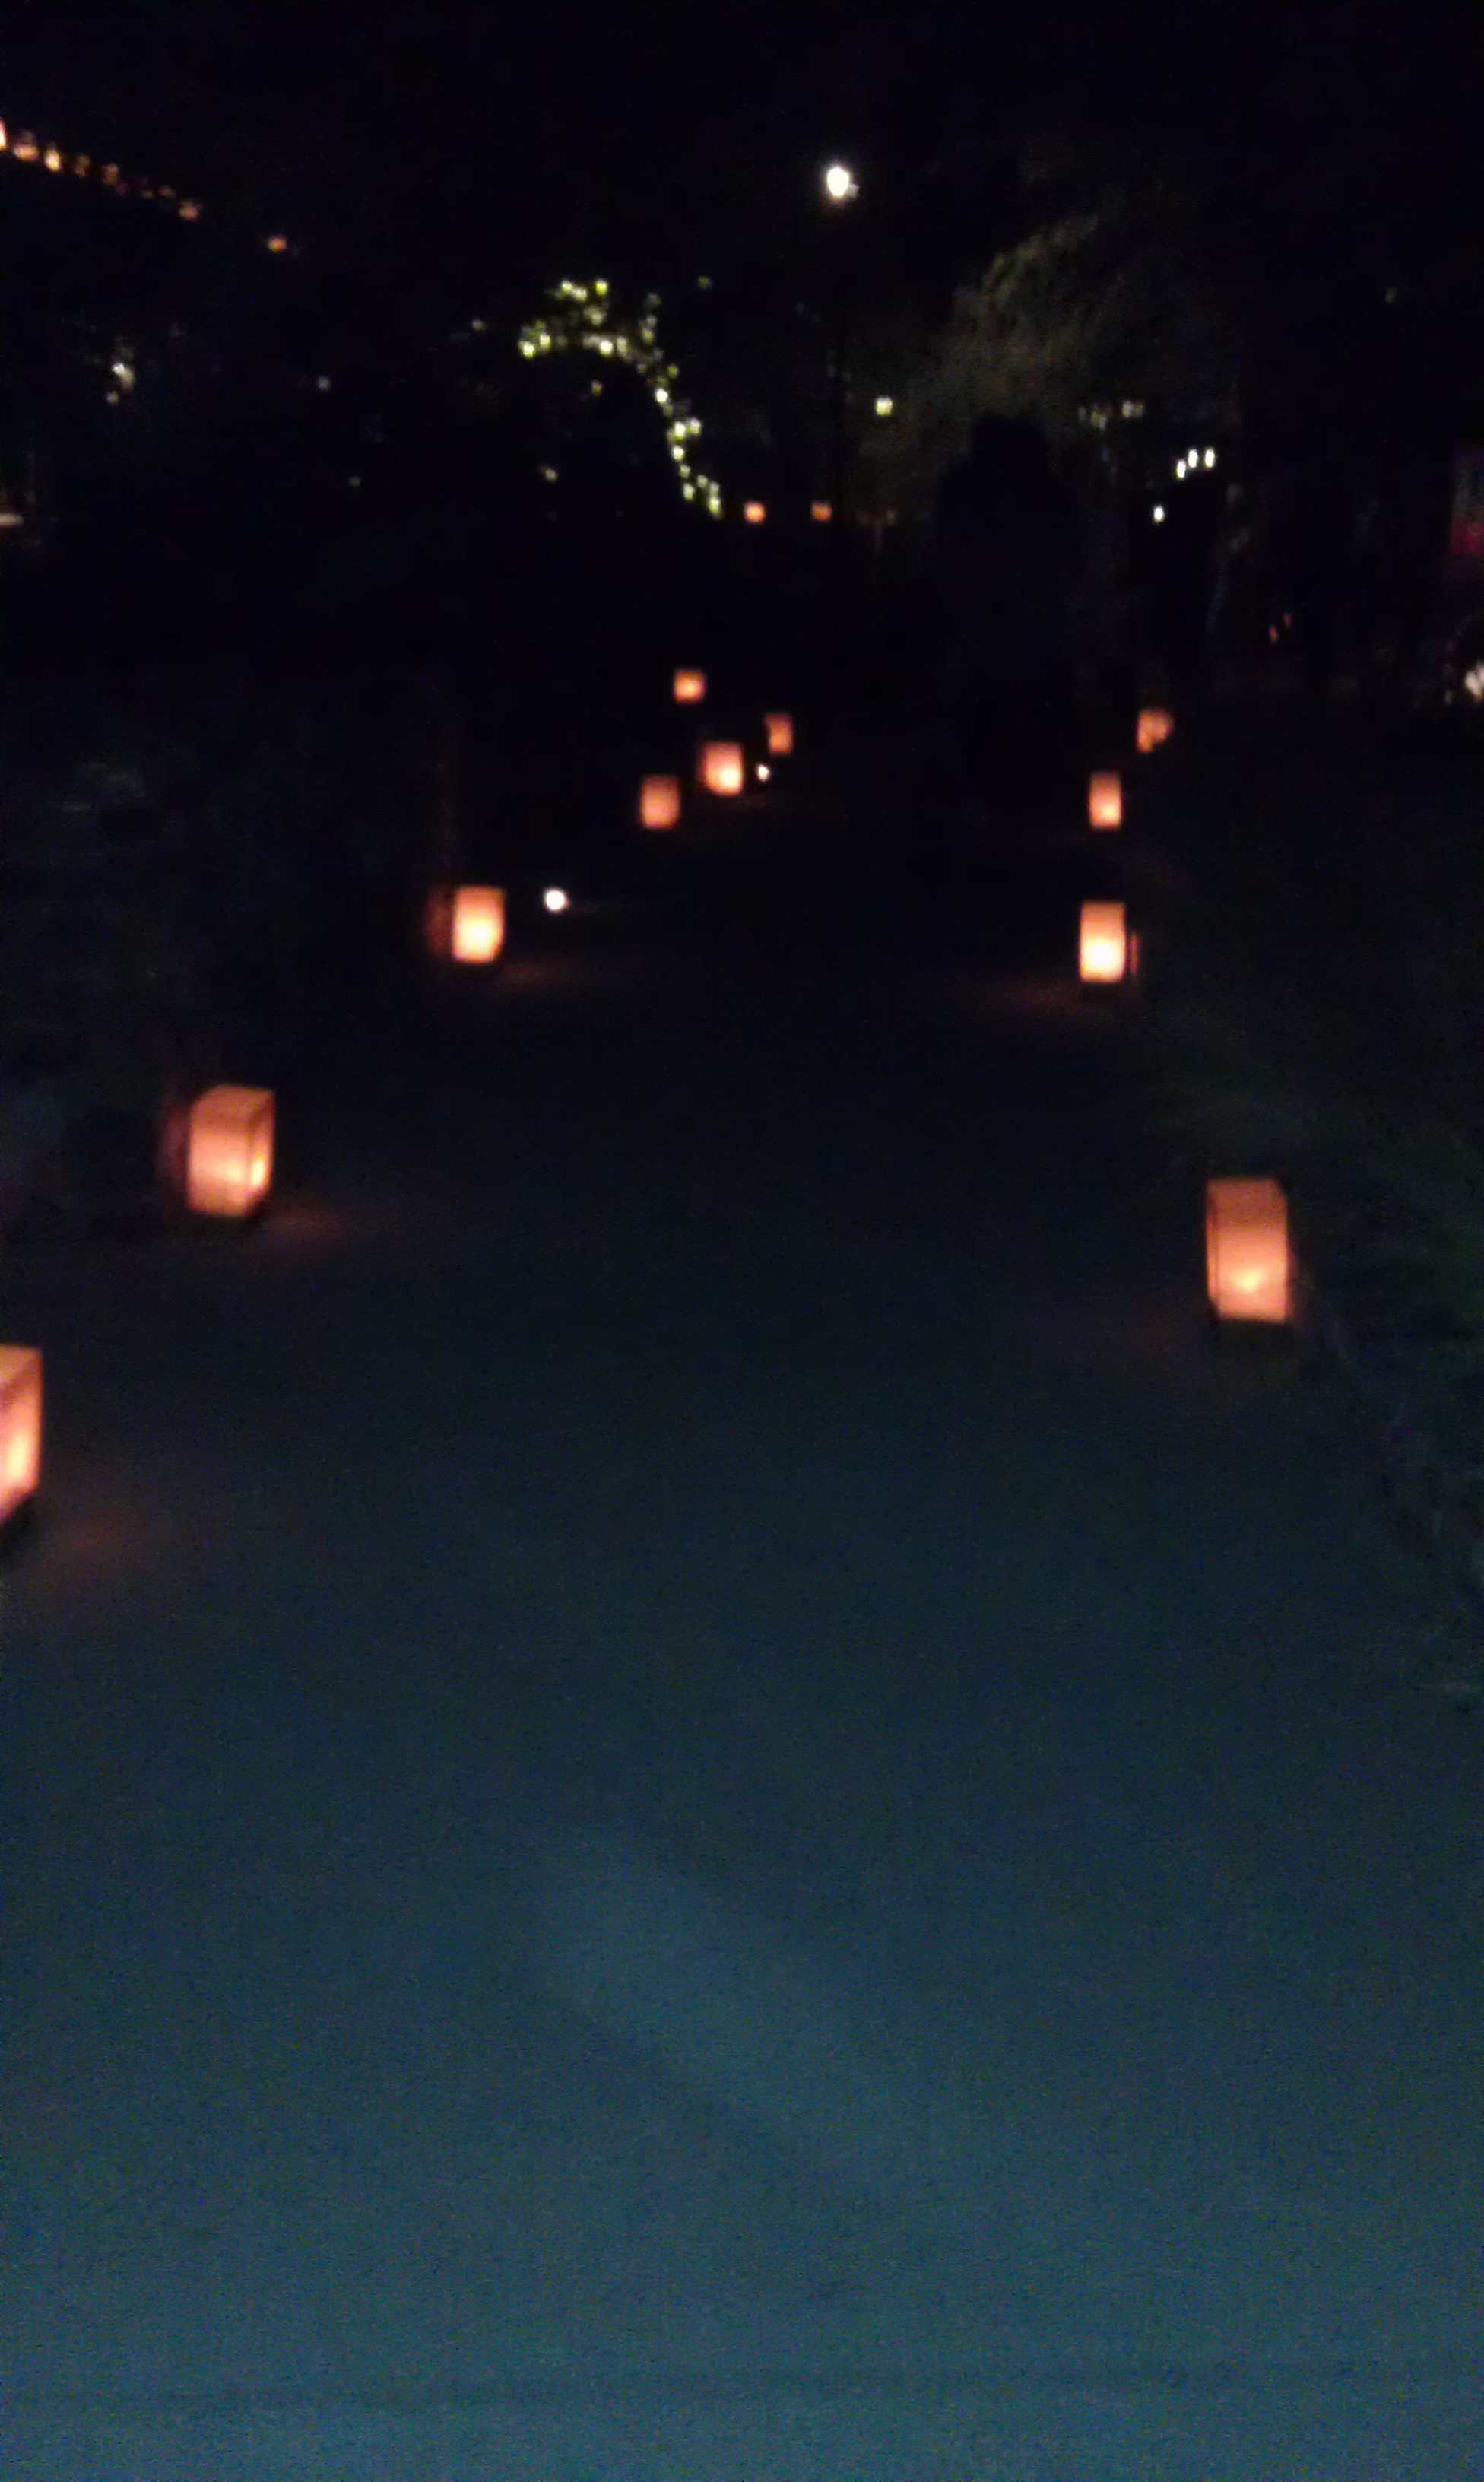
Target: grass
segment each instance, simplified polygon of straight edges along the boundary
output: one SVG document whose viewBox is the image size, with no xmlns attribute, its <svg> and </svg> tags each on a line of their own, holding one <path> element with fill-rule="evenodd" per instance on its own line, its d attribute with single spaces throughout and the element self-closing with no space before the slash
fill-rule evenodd
<svg viewBox="0 0 1484 2482">
<path fill-rule="evenodd" d="M 1149 1016 L 1149 1121 L 1165 1159 L 1182 1174 L 1272 1173 L 1286 1184 L 1313 1325 L 1379 1430 L 1394 1499 L 1484 1615 L 1484 753 L 1375 734 L 1354 720 L 1289 718 L 1261 729 L 1221 721 L 1188 738 L 1180 765 L 1154 780 L 1144 829 L 1161 959 Z"/>
</svg>

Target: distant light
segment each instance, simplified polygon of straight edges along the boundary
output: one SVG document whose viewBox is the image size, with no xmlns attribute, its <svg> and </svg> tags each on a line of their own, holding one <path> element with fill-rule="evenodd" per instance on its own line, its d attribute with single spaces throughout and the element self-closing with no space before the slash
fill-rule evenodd
<svg viewBox="0 0 1484 2482">
<path fill-rule="evenodd" d="M 811 516 L 814 522 L 826 523 L 831 520 L 833 514 L 832 505 L 827 501 L 815 501 L 811 508 Z"/>
<path fill-rule="evenodd" d="M 323 374 L 317 377 L 315 384 L 318 391 L 323 393 L 330 391 L 332 383 L 329 376 Z"/>
<path fill-rule="evenodd" d="M 837 203 L 846 201 L 858 196 L 858 184 L 848 167 L 837 162 L 826 168 L 823 176 L 823 186 L 829 198 Z"/>
<path fill-rule="evenodd" d="M 5 122 L 0 121 L 0 152 L 8 146 L 8 134 Z"/>
<path fill-rule="evenodd" d="M 1152 518 L 1155 523 L 1161 523 L 1165 521 L 1166 513 L 1164 505 L 1156 503 L 1152 510 Z"/>
<path fill-rule="evenodd" d="M 357 473 L 349 477 L 349 488 L 360 488 L 362 479 Z"/>
<path fill-rule="evenodd" d="M 475 318 L 470 321 L 471 333 L 480 334 L 485 333 L 486 322 L 482 318 Z"/>
<path fill-rule="evenodd" d="M 63 170 L 63 158 L 60 150 L 54 147 L 48 147 L 43 158 L 45 169 L 51 172 L 60 173 Z"/>
<path fill-rule="evenodd" d="M 1204 453 L 1204 465 L 1209 469 L 1214 467 L 1217 461 L 1215 448 L 1208 448 Z"/>
<path fill-rule="evenodd" d="M 287 251 L 289 245 L 286 237 L 281 234 L 274 234 L 267 238 L 264 246 L 271 254 L 282 254 Z"/>
<path fill-rule="evenodd" d="M 550 484 L 554 484 L 559 480 L 558 469 L 550 465 L 543 465 L 540 469 L 541 477 Z"/>
<path fill-rule="evenodd" d="M 771 775 L 771 768 L 766 763 L 759 763 L 756 768 L 756 777 L 758 781 L 767 782 L 770 780 Z"/>
<path fill-rule="evenodd" d="M 883 418 L 889 417 L 895 411 L 895 400 L 889 395 L 880 395 L 875 399 L 874 409 L 876 416 Z"/>
<path fill-rule="evenodd" d="M 544 891 L 542 900 L 545 910 L 553 914 L 562 912 L 569 909 L 570 899 L 566 891 L 559 887 L 552 886 Z"/>
<path fill-rule="evenodd" d="M 744 506 L 742 514 L 745 522 L 751 525 L 760 525 L 766 521 L 767 513 L 765 504 L 759 501 L 749 501 Z"/>
<path fill-rule="evenodd" d="M 199 203 L 192 198 L 181 201 L 179 212 L 181 219 L 190 222 L 198 221 L 201 212 Z"/>
<path fill-rule="evenodd" d="M 698 289 L 705 290 L 712 289 L 713 279 L 708 276 L 703 276 L 697 278 Z"/>
<path fill-rule="evenodd" d="M 25 522 L 23 513 L 10 509 L 0 509 L 0 530 L 9 530 L 21 527 Z"/>
<path fill-rule="evenodd" d="M 1176 462 L 1174 471 L 1178 479 L 1185 479 L 1186 474 L 1186 461 L 1183 458 Z"/>
</svg>

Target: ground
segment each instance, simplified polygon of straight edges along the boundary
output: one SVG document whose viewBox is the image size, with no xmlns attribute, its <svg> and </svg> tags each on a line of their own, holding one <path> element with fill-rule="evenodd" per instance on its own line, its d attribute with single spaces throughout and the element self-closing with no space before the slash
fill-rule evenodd
<svg viewBox="0 0 1484 2482">
<path fill-rule="evenodd" d="M 840 844 L 800 859 L 775 832 L 746 859 L 715 859 L 677 903 L 512 959 L 498 992 L 460 994 L 423 1051 L 380 1050 L 285 1126 L 277 1201 L 256 1230 L 7 1254 L 6 1331 L 46 1348 L 50 1428 L 44 1510 L 4 1582 L 6 2285 L 0 2291 L 0 2464 L 23 2482 L 1460 2482 L 1483 2469 L 1479 1742 L 1428 1687 L 1428 1583 L 1386 1536 L 1361 1468 L 1296 1357 L 1217 1344 L 1203 1316 L 1199 1199 L 1161 1184 L 1132 1110 L 1126 1013 L 1077 995 L 1063 877 L 1007 895 L 992 866 L 895 918 L 890 861 L 871 897 Z"/>
</svg>

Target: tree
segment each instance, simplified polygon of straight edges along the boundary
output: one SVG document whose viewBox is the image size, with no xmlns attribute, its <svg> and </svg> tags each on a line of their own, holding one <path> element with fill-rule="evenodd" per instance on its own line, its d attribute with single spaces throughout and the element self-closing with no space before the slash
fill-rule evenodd
<svg viewBox="0 0 1484 2482">
<path fill-rule="evenodd" d="M 1181 184 L 1169 174 L 1140 184 L 1125 172 L 1077 166 L 1042 148 L 1027 159 L 1026 183 L 1037 220 L 1022 237 L 996 254 L 981 278 L 958 288 L 947 322 L 918 349 L 897 422 L 863 442 L 865 464 L 902 515 L 923 513 L 942 473 L 964 454 L 975 422 L 989 412 L 1034 420 L 1059 449 L 1078 437 L 1081 409 L 1092 403 L 1132 401 L 1173 415 L 1208 409 L 1227 392 L 1233 361 L 1228 327 L 1193 239 L 1199 224 Z"/>
</svg>

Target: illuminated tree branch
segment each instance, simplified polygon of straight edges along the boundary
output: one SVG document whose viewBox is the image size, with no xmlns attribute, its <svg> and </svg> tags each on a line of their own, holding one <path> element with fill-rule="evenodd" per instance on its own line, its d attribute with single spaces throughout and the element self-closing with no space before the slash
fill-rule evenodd
<svg viewBox="0 0 1484 2482">
<path fill-rule="evenodd" d="M 714 518 L 723 515 L 721 485 L 691 462 L 691 444 L 700 437 L 702 425 L 684 399 L 674 393 L 679 371 L 665 360 L 657 337 L 658 295 L 646 295 L 639 319 L 631 328 L 615 323 L 611 314 L 610 284 L 602 279 L 584 286 L 565 280 L 549 293 L 550 310 L 522 330 L 518 346 L 523 358 L 534 359 L 550 353 L 579 349 L 623 363 L 641 380 L 664 423 L 667 445 L 686 501 L 700 502 Z"/>
</svg>

